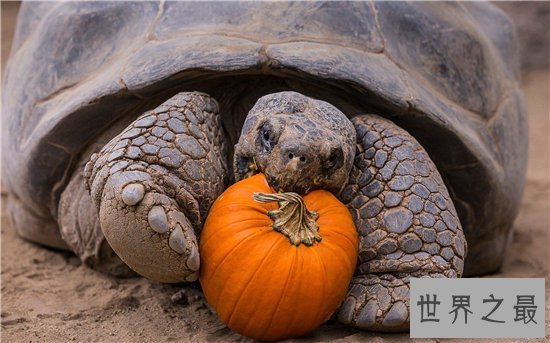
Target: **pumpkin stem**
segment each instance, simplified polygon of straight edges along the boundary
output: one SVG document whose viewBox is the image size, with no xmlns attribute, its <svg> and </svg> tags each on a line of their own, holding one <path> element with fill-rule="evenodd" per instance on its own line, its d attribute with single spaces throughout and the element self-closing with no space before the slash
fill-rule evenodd
<svg viewBox="0 0 550 343">
<path fill-rule="evenodd" d="M 274 230 L 283 234 L 288 237 L 291 243 L 296 246 L 303 242 L 306 246 L 312 246 L 315 242 L 319 242 L 323 239 L 318 232 L 319 227 L 316 221 L 319 217 L 318 213 L 307 209 L 302 197 L 299 194 L 290 192 L 276 194 L 260 193 L 254 193 L 254 200 L 259 203 L 268 203 L 277 201 L 280 209 L 268 211 L 268 215 L 274 222 L 272 226 Z"/>
</svg>

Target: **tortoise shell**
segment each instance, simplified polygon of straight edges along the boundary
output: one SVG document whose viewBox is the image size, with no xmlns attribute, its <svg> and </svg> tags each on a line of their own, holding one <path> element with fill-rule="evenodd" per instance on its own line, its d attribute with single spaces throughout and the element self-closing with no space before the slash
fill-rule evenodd
<svg viewBox="0 0 550 343">
<path fill-rule="evenodd" d="M 96 137 L 113 123 L 130 113 L 136 116 L 179 91 L 194 90 L 209 92 L 227 108 L 222 114 L 233 142 L 248 108 L 237 107 L 238 98 L 250 96 L 249 87 L 235 85 L 262 84 L 261 93 L 290 89 L 328 99 L 350 116 L 363 112 L 373 112 L 389 118 L 415 136 L 428 152 L 444 178 L 460 217 L 470 248 L 466 269 L 475 273 L 477 267 L 468 261 L 483 258 L 494 270 L 504 252 L 482 248 L 495 240 L 506 240 L 521 199 L 527 158 L 527 129 L 526 114 L 518 84 L 518 60 L 515 34 L 509 18 L 497 8 L 487 3 L 317 2 L 280 3 L 202 2 L 90 2 L 86 3 L 26 3 L 21 6 L 13 47 L 4 78 L 3 107 L 4 118 L 3 161 L 5 184 L 24 209 L 55 223 L 59 198 L 80 154 Z"/>
</svg>

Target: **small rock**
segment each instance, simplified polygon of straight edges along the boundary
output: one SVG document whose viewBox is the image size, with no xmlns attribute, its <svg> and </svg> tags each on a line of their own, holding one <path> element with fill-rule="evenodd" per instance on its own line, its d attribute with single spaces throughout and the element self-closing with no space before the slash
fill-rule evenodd
<svg viewBox="0 0 550 343">
<path fill-rule="evenodd" d="M 172 295 L 170 299 L 171 303 L 178 305 L 188 305 L 190 304 L 188 296 L 184 290 L 180 290 L 178 291 Z"/>
</svg>

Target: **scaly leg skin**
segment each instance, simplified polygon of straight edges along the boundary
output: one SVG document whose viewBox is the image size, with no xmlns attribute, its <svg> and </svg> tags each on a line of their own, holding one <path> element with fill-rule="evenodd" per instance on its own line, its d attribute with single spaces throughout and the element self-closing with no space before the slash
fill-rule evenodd
<svg viewBox="0 0 550 343">
<path fill-rule="evenodd" d="M 350 290 L 337 315 L 338 321 L 365 329 L 377 331 L 407 331 L 409 327 L 409 283 L 411 277 L 444 277 L 455 278 L 461 276 L 466 252 L 466 241 L 452 201 L 436 167 L 422 147 L 413 137 L 390 121 L 374 115 L 364 115 L 353 118 L 357 133 L 358 149 L 349 184 L 345 189 L 341 198 L 353 214 L 360 237 L 359 259 L 356 274 L 351 283 Z"/>
<path fill-rule="evenodd" d="M 85 174 L 92 198 L 98 209 L 101 228 L 111 247 L 124 262 L 138 273 L 150 279 L 161 282 L 195 281 L 198 277 L 200 261 L 197 238 L 210 206 L 226 187 L 228 175 L 227 146 L 218 111 L 218 103 L 205 93 L 179 93 L 155 109 L 143 114 L 119 135 L 111 140 L 99 153 L 92 156 L 85 169 Z"/>
</svg>

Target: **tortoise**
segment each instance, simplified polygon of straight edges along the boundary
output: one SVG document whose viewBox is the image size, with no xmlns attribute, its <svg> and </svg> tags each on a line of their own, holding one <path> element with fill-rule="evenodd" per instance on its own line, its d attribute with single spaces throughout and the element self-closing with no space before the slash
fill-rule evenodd
<svg viewBox="0 0 550 343">
<path fill-rule="evenodd" d="M 201 261 L 196 243 L 210 205 L 227 186 L 258 171 L 264 172 L 271 186 L 282 191 L 306 192 L 319 187 L 330 190 L 350 209 L 360 236 L 358 267 L 347 296 L 336 315 L 338 321 L 365 329 L 387 331 L 408 330 L 409 277 L 453 277 L 480 275 L 497 271 L 502 263 L 523 190 L 527 156 L 527 124 L 518 79 L 517 42 L 511 22 L 503 12 L 487 3 L 317 2 L 283 3 L 96 2 L 88 3 L 23 3 L 4 80 L 3 168 L 9 218 L 21 237 L 52 248 L 72 250 L 90 267 L 118 276 L 140 275 L 162 282 L 195 282 Z"/>
</svg>

